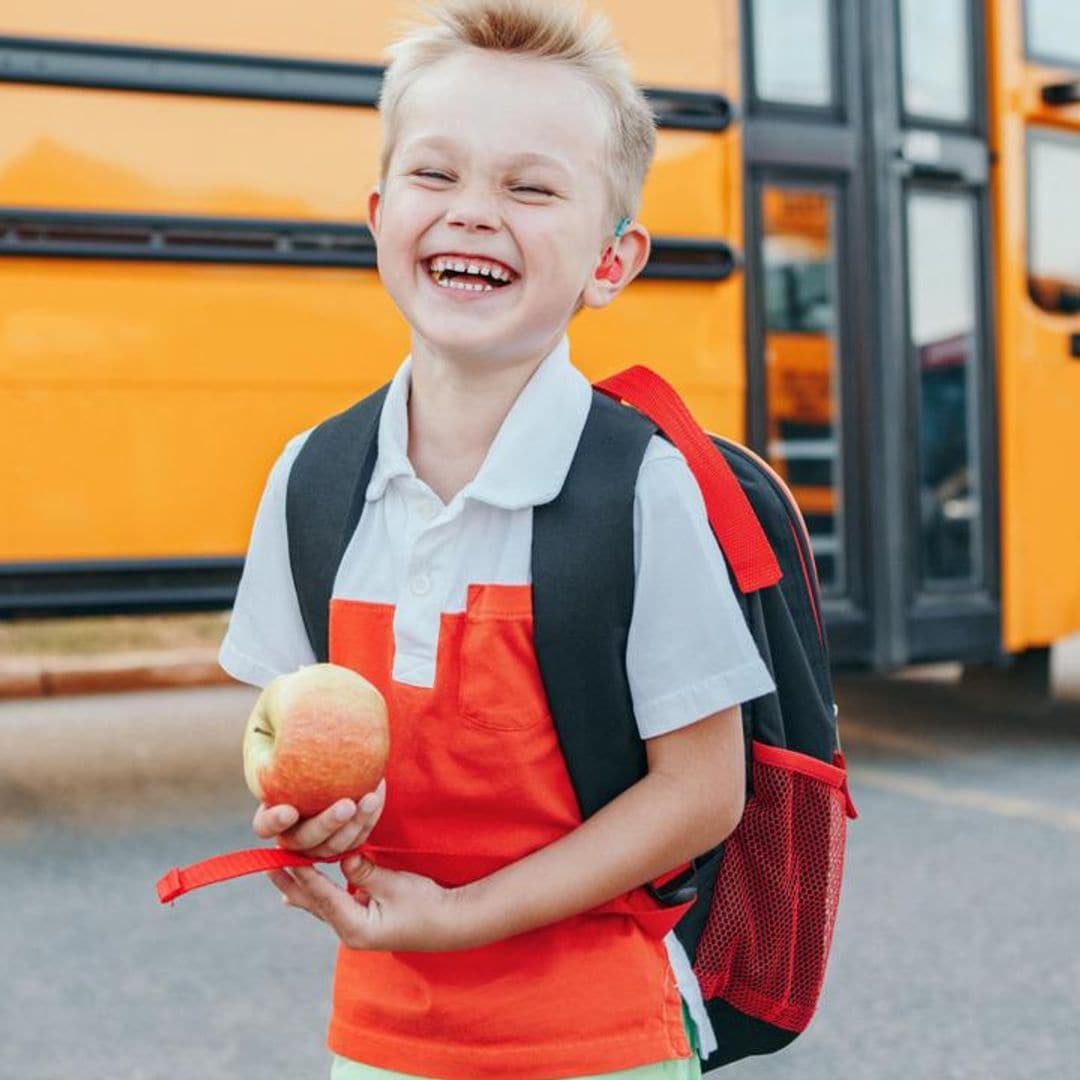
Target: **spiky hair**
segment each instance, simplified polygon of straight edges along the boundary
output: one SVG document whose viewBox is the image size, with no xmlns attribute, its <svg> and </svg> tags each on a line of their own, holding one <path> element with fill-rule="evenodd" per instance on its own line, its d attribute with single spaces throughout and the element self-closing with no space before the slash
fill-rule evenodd
<svg viewBox="0 0 1080 1080">
<path fill-rule="evenodd" d="M 608 18 L 572 0 L 439 0 L 421 8 L 429 20 L 410 27 L 388 50 L 392 59 L 384 77 L 379 104 L 384 130 L 379 174 L 384 183 L 396 143 L 398 110 L 409 85 L 431 64 L 470 48 L 544 59 L 565 64 L 580 75 L 599 93 L 610 117 L 607 162 L 608 195 L 615 218 L 636 216 L 645 179 L 655 151 L 655 119 L 646 99 L 633 80 L 625 54 L 614 39 Z"/>
</svg>

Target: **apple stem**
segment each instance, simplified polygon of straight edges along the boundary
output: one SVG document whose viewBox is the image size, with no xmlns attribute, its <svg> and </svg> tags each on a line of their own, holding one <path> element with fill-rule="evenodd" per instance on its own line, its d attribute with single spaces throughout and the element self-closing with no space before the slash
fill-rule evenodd
<svg viewBox="0 0 1080 1080">
<path fill-rule="evenodd" d="M 256 727 L 252 730 L 257 733 L 263 734 L 268 736 L 272 736 L 272 732 Z"/>
</svg>

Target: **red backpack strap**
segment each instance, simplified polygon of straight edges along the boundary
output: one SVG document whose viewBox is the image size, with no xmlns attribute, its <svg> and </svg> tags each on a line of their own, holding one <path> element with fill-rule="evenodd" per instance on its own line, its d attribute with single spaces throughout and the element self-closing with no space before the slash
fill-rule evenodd
<svg viewBox="0 0 1080 1080">
<path fill-rule="evenodd" d="M 157 882 L 157 892 L 161 903 L 170 903 L 182 895 L 195 889 L 249 874 L 290 867 L 312 866 L 318 863 L 338 862 L 353 852 L 346 852 L 338 856 L 315 859 L 294 853 L 281 848 L 261 848 L 238 851 L 213 857 L 184 868 L 173 867 Z"/>
<path fill-rule="evenodd" d="M 596 389 L 635 408 L 649 418 L 683 454 L 701 489 L 711 527 L 742 593 L 750 593 L 777 583 L 782 576 L 780 565 L 763 529 L 730 466 L 671 385 L 649 368 L 637 365 L 594 384 Z"/>
</svg>

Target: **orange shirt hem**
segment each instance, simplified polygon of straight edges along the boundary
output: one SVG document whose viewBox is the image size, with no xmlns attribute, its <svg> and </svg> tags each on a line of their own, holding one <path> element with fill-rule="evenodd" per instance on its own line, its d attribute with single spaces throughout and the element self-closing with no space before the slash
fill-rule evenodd
<svg viewBox="0 0 1080 1080">
<path fill-rule="evenodd" d="M 440 1046 L 422 1038 L 406 1041 L 398 1033 L 385 1039 L 370 1031 L 354 1031 L 340 1021 L 331 1020 L 326 1046 L 331 1052 L 371 1066 L 438 1080 L 551 1080 L 555 1077 L 578 1077 L 624 1070 L 690 1056 L 691 1051 L 679 1011 L 664 1031 L 631 1035 L 621 1039 L 582 1040 L 549 1047 L 538 1046 L 493 1048 L 462 1045 Z"/>
</svg>

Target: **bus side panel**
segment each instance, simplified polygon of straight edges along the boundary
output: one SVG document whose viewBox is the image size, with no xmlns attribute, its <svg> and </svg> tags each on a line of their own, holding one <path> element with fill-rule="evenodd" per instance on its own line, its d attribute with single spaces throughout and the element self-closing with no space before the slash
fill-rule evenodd
<svg viewBox="0 0 1080 1080">
<path fill-rule="evenodd" d="M 1080 550 L 1080 503 L 1075 497 L 1076 471 L 1080 464 L 1080 361 L 1070 356 L 1070 336 L 1080 334 L 1080 316 L 1049 313 L 1034 302 L 1028 290 L 1028 127 L 1046 125 L 1080 133 L 1080 106 L 1049 108 L 1041 103 L 1042 85 L 1075 79 L 1076 73 L 1035 67 L 1025 63 L 1020 0 L 993 0 L 989 9 L 994 148 L 998 155 L 994 188 L 998 255 L 999 406 L 1000 410 L 1002 581 L 1004 647 L 1010 652 L 1049 644 L 1080 629 L 1080 577 L 1077 554 Z"/>
<path fill-rule="evenodd" d="M 0 321 L 6 346 L 0 354 L 0 388 L 5 399 L 5 424 L 0 426 L 0 459 L 16 465 L 5 469 L 0 501 L 18 512 L 0 515 L 0 562 L 184 557 L 241 553 L 246 547 L 253 513 L 270 465 L 289 437 L 353 402 L 388 379 L 408 347 L 406 329 L 371 271 L 11 259 L 0 262 Z"/>
</svg>

